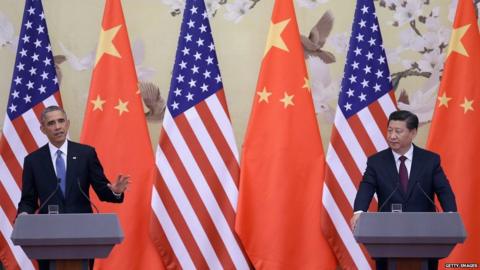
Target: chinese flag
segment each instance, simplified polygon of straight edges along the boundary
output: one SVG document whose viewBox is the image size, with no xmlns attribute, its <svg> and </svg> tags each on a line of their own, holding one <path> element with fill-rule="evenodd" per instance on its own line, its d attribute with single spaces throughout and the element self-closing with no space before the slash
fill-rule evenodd
<svg viewBox="0 0 480 270">
<path fill-rule="evenodd" d="M 439 264 L 442 266 L 447 262 L 452 263 L 480 263 L 480 217 L 478 209 L 479 202 L 478 198 L 480 190 L 480 171 L 479 167 L 480 147 L 480 79 L 479 73 L 480 63 L 480 36 L 472 0 L 459 0 L 451 38 L 446 58 L 443 76 L 438 95 L 438 99 L 433 118 L 427 145 L 428 148 L 440 154 L 442 159 L 442 165 L 449 179 L 456 196 L 458 210 L 463 220 L 467 233 L 466 243 L 457 245 L 449 257 Z"/>
<path fill-rule="evenodd" d="M 322 234 L 320 225 L 321 199 L 325 162 L 321 139 L 313 105 L 301 43 L 292 0 L 280 0 L 275 2 L 273 13 L 250 118 L 242 151 L 239 196 L 236 229 L 253 264 L 256 269 L 335 269 L 336 261 L 327 243 Z"/>
<path fill-rule="evenodd" d="M 95 147 L 108 178 L 114 183 L 118 174 L 131 175 L 131 183 L 126 192 L 124 202 L 120 204 L 102 203 L 94 196 L 94 202 L 103 214 L 113 212 L 118 214 L 125 237 L 122 243 L 114 247 L 108 258 L 96 260 L 94 265 L 98 269 L 163 269 L 163 265 L 149 237 L 149 224 L 151 213 L 150 199 L 152 186 L 156 172 L 153 153 L 149 137 L 140 95 L 137 85 L 137 79 L 126 26 L 120 0 L 106 0 L 103 20 L 85 115 L 84 124 L 80 141 Z"/>
</svg>

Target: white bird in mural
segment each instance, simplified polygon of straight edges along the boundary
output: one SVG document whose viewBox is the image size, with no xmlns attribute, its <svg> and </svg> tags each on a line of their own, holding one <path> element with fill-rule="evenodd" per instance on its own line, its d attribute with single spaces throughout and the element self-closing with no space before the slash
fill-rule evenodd
<svg viewBox="0 0 480 270">
<path fill-rule="evenodd" d="M 431 75 L 429 79 L 423 84 L 421 88 L 414 91 L 409 97 L 403 91 L 398 101 L 398 105 L 399 109 L 404 110 L 408 110 L 414 113 L 418 116 L 420 123 L 427 123 L 431 121 L 436 102 L 437 93 L 439 86 L 439 78 L 440 72 L 439 70 L 441 65 L 437 65 L 433 70 Z"/>
<path fill-rule="evenodd" d="M 4 14 L 0 12 L 0 47 L 8 47 L 12 49 L 12 50 L 16 50 L 18 39 L 19 38 L 15 37 L 15 33 L 13 25 Z"/>
<path fill-rule="evenodd" d="M 145 48 L 144 43 L 141 39 L 137 39 L 133 41 L 132 52 L 134 59 L 137 76 L 139 81 L 149 81 L 153 76 L 155 72 L 155 69 L 146 67 L 142 65 L 145 58 Z M 89 70 L 93 68 L 95 60 L 95 51 L 93 50 L 84 56 L 78 56 L 68 49 L 63 43 L 59 42 L 60 47 L 67 59 L 67 61 L 74 70 L 78 71 Z"/>
<path fill-rule="evenodd" d="M 92 69 L 95 59 L 95 51 L 91 51 L 86 55 L 81 57 L 77 56 L 72 52 L 68 49 L 65 46 L 62 42 L 59 42 L 59 46 L 63 53 L 67 59 L 67 61 L 74 70 L 79 71 L 87 70 Z"/>
</svg>

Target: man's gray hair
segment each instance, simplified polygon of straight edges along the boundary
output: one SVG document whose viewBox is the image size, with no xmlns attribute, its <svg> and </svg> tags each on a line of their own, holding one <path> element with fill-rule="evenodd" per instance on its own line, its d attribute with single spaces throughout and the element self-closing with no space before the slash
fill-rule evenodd
<svg viewBox="0 0 480 270">
<path fill-rule="evenodd" d="M 61 111 L 65 116 L 66 119 L 67 117 L 67 115 L 64 109 L 56 105 L 51 105 L 53 106 L 49 106 L 44 109 L 41 114 L 41 118 L 40 118 L 42 125 L 46 118 L 46 114 L 50 112 L 57 111 Z"/>
</svg>

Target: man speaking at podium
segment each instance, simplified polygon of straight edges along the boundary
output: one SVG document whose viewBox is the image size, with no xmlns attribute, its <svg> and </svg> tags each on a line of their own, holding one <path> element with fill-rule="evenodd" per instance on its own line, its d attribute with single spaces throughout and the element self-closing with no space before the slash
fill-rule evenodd
<svg viewBox="0 0 480 270">
<path fill-rule="evenodd" d="M 70 123 L 64 110 L 57 106 L 49 106 L 41 113 L 40 126 L 41 131 L 48 137 L 49 143 L 26 156 L 24 161 L 22 181 L 22 193 L 18 208 L 18 214 L 32 214 L 36 212 L 47 213 L 48 205 L 58 205 L 59 213 L 93 213 L 88 193 L 91 185 L 100 200 L 116 203 L 122 203 L 124 198 L 123 194 L 129 183 L 129 176 L 119 175 L 115 183 L 111 185 L 105 175 L 94 148 L 89 146 L 69 141 L 66 139 Z"/>
<path fill-rule="evenodd" d="M 389 115 L 387 134 L 387 141 L 389 148 L 379 152 L 368 158 L 367 165 L 354 202 L 354 215 L 351 221 L 352 228 L 354 228 L 361 212 L 367 212 L 373 196 L 376 192 L 378 199 L 378 211 L 390 213 L 392 204 L 400 204 L 403 212 L 436 212 L 434 200 L 435 193 L 437 195 L 444 212 L 456 212 L 457 210 L 454 194 L 442 169 L 439 155 L 415 146 L 412 142 L 417 133 L 418 125 L 418 119 L 416 115 L 408 111 L 395 111 Z M 377 260 L 377 269 L 386 269 L 386 260 Z M 429 260 L 429 269 L 437 269 L 438 260 Z"/>
</svg>

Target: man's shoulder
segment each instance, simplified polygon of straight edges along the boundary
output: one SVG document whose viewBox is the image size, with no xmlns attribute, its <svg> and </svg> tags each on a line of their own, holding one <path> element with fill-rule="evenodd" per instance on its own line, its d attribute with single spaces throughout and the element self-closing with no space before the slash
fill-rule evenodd
<svg viewBox="0 0 480 270">
<path fill-rule="evenodd" d="M 431 151 L 414 145 L 414 156 L 424 157 L 425 158 L 436 159 L 440 157 L 437 153 Z"/>
<path fill-rule="evenodd" d="M 77 152 L 90 152 L 95 151 L 94 147 L 93 147 L 89 145 L 76 142 L 70 141 L 68 141 L 68 151 Z"/>
<path fill-rule="evenodd" d="M 393 155 L 392 152 L 393 151 L 389 148 L 387 148 L 385 149 L 380 151 L 370 156 L 369 155 L 369 160 L 372 161 L 383 160 L 389 158 Z"/>
<path fill-rule="evenodd" d="M 35 150 L 28 154 L 25 158 L 28 159 L 35 159 L 35 158 L 44 156 L 45 154 L 49 154 L 49 150 L 48 143 L 43 146 Z"/>
</svg>

